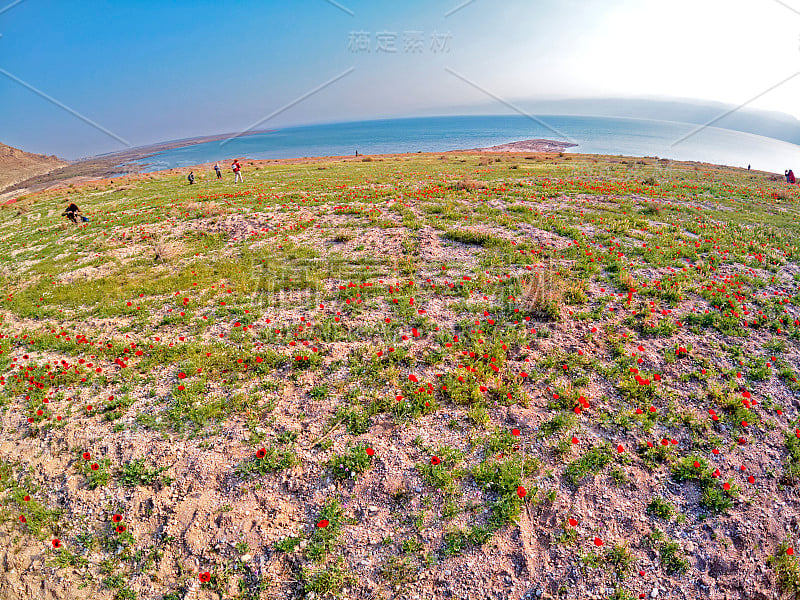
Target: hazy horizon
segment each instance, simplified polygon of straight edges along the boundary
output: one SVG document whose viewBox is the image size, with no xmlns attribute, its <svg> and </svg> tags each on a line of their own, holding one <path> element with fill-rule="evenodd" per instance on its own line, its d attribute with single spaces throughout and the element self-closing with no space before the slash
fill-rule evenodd
<svg viewBox="0 0 800 600">
<path fill-rule="evenodd" d="M 554 99 L 546 101 L 532 101 L 518 100 L 515 106 L 531 108 L 527 113 L 547 123 L 548 117 L 569 116 L 591 116 L 680 123 L 703 124 L 729 111 L 731 107 L 715 103 L 692 102 L 688 99 L 652 98 L 648 99 L 598 98 L 579 99 Z M 714 123 L 712 127 L 754 134 L 800 145 L 800 120 L 784 113 L 743 109 Z M 320 126 L 429 118 L 482 116 L 487 117 L 520 115 L 512 109 L 490 111 L 486 105 L 476 104 L 439 111 L 421 111 L 417 114 L 379 116 L 365 119 L 324 120 L 311 122 L 287 123 L 253 130 L 248 133 L 263 133 L 272 131 Z M 151 140 L 142 144 L 138 144 L 133 148 L 146 148 L 164 143 L 230 134 L 234 136 L 242 132 L 230 131 L 207 131 L 178 138 Z M 670 114 L 659 114 L 656 118 L 651 113 L 668 103 L 673 109 Z M 101 153 L 67 158 L 75 160 L 116 153 L 129 148 Z M 561 105 L 559 110 L 552 109 L 533 111 L 534 108 L 550 106 L 555 103 Z M 561 137 L 553 130 L 546 138 L 556 140 Z M 589 105 L 593 106 L 596 111 L 575 109 Z M 633 105 L 639 111 L 634 115 L 627 114 Z M 618 110 L 609 110 L 608 106 L 614 106 Z M 791 134 L 781 136 L 781 132 Z M 774 131 L 779 127 L 782 132 Z"/>
<path fill-rule="evenodd" d="M 521 103 L 586 100 L 594 98 L 677 100 L 779 112 L 799 118 L 800 2 L 771 0 L 692 3 L 680 0 L 666 7 L 651 0 L 544 0 L 535 3 L 509 0 L 500 6 L 480 0 L 378 6 L 362 1 L 301 0 L 290 5 L 268 1 L 257 6 L 231 1 L 221 8 L 212 2 L 134 3 L 97 2 L 76 6 L 41 0 L 17 1 L 0 8 L 0 111 L 5 115 L 0 141 L 26 150 L 71 158 L 112 152 L 163 141 L 229 132 L 320 123 L 456 114 L 472 106 L 487 105 L 487 114 L 506 114 Z"/>
</svg>

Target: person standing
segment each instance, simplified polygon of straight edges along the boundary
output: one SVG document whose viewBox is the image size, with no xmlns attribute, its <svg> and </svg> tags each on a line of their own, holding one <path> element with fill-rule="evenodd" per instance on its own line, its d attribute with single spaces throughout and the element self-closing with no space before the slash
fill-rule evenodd
<svg viewBox="0 0 800 600">
<path fill-rule="evenodd" d="M 188 180 L 190 185 L 193 185 L 195 181 L 195 177 L 192 170 L 189 174 L 187 177 Z"/>
<path fill-rule="evenodd" d="M 234 184 L 241 181 L 243 184 L 243 178 L 241 170 L 241 166 L 238 160 L 239 159 L 235 159 L 232 165 L 232 169 L 235 175 L 235 179 Z"/>
<path fill-rule="evenodd" d="M 217 179 L 221 179 L 222 177 L 221 169 L 217 162 L 213 168 L 215 171 L 217 178 Z"/>
<path fill-rule="evenodd" d="M 791 184 L 795 184 L 796 183 L 796 179 L 795 175 L 791 169 L 785 173 L 787 181 L 787 183 Z"/>
</svg>

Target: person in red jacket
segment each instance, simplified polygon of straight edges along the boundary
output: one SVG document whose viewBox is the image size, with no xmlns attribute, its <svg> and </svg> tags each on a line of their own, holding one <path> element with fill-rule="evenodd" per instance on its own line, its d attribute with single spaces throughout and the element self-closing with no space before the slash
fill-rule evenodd
<svg viewBox="0 0 800 600">
<path fill-rule="evenodd" d="M 788 183 L 792 184 L 796 184 L 796 179 L 795 175 L 791 169 L 790 168 L 787 175 L 787 179 Z"/>
<path fill-rule="evenodd" d="M 235 179 L 234 183 L 241 181 L 243 184 L 243 179 L 241 171 L 241 166 L 238 160 L 239 159 L 235 159 L 232 165 L 232 169 L 235 175 Z"/>
</svg>

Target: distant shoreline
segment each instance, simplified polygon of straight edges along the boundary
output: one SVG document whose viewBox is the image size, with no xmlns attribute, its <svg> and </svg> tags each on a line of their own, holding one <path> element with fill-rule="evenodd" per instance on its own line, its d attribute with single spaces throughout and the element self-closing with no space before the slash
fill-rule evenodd
<svg viewBox="0 0 800 600">
<path fill-rule="evenodd" d="M 538 153 L 554 153 L 562 152 L 569 148 L 578 146 L 578 144 L 544 139 L 533 139 L 513 142 L 482 148 L 478 148 L 473 151 L 500 153 L 531 152 Z"/>
</svg>

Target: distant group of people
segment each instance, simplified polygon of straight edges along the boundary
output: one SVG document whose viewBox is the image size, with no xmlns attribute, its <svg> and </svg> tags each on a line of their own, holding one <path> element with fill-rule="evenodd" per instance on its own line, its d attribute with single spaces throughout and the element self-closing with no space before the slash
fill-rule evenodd
<svg viewBox="0 0 800 600">
<path fill-rule="evenodd" d="M 789 184 L 793 184 L 797 183 L 796 177 L 792 169 L 785 171 L 785 175 L 787 183 Z"/>
<path fill-rule="evenodd" d="M 231 165 L 231 169 L 234 174 L 234 183 L 243 182 L 242 167 L 238 159 L 234 159 Z M 217 179 L 219 180 L 223 178 L 221 169 L 218 163 L 213 166 Z M 187 177 L 189 184 L 193 185 L 196 179 L 192 170 Z"/>
<path fill-rule="evenodd" d="M 79 224 L 79 222 L 89 222 L 88 218 L 82 214 L 80 208 L 74 203 L 70 203 L 61 216 L 66 217 L 75 224 Z M 238 159 L 234 159 L 231 165 L 231 169 L 234 174 L 234 183 L 243 182 L 242 167 Z M 219 164 L 215 164 L 213 168 L 216 174 L 218 180 L 222 178 L 222 172 Z M 196 178 L 192 170 L 187 177 L 189 185 L 194 185 Z"/>
</svg>

